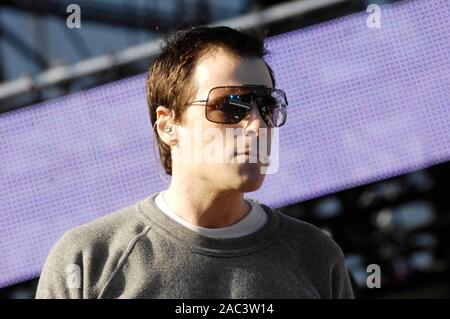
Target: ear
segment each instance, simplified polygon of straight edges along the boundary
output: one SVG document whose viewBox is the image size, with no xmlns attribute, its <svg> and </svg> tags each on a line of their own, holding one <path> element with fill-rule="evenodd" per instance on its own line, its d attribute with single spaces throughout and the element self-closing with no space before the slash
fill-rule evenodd
<svg viewBox="0 0 450 319">
<path fill-rule="evenodd" d="M 159 137 L 169 146 L 173 146 L 177 144 L 178 140 L 176 134 L 174 134 L 174 127 L 173 129 L 174 124 L 173 111 L 163 106 L 158 106 L 156 109 L 156 126 Z M 169 128 L 172 128 L 171 132 L 168 131 Z"/>
</svg>

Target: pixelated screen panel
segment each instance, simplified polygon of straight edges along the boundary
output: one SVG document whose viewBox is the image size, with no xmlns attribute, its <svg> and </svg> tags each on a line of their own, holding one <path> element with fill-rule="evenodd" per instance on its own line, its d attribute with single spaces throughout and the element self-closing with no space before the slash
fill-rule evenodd
<svg viewBox="0 0 450 319">
<path fill-rule="evenodd" d="M 446 0 L 435 1 L 404 1 L 381 7 L 381 29 L 368 28 L 366 24 L 368 13 L 363 12 L 271 38 L 267 42 L 271 54 L 269 61 L 275 70 L 278 86 L 287 92 L 289 106 L 287 123 L 280 131 L 279 172 L 268 176 L 261 189 L 246 196 L 256 198 L 274 207 L 278 207 L 409 172 L 450 160 L 450 65 L 450 2 Z M 0 115 L 0 288 L 38 276 L 51 247 L 66 230 L 134 203 L 154 192 L 164 189 L 167 185 L 159 176 L 163 173 L 155 154 L 144 89 L 145 73 L 120 81 Z"/>
</svg>

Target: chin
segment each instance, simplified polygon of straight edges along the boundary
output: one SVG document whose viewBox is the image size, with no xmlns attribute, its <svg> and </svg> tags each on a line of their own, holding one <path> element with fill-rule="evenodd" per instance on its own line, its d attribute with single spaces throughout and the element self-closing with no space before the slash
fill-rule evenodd
<svg viewBox="0 0 450 319">
<path fill-rule="evenodd" d="M 259 165 L 251 164 L 245 164 L 239 168 L 237 179 L 239 180 L 239 184 L 238 188 L 240 192 L 252 192 L 258 190 L 261 186 L 265 178 L 265 174 L 262 174 Z"/>
<path fill-rule="evenodd" d="M 231 191 L 243 193 L 247 193 L 256 191 L 260 188 L 262 184 L 262 180 L 243 180 L 238 178 L 232 181 L 228 178 L 227 185 L 223 190 L 226 191 Z"/>
<path fill-rule="evenodd" d="M 262 183 L 243 183 L 245 184 L 241 184 L 238 188 L 239 192 L 245 193 L 252 192 L 256 191 L 261 187 Z"/>
</svg>

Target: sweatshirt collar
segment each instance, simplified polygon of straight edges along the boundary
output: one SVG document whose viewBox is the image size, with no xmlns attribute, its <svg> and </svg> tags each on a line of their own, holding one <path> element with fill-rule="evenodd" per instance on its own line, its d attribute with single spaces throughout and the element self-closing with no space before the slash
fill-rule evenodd
<svg viewBox="0 0 450 319">
<path fill-rule="evenodd" d="M 248 200 L 263 207 L 267 215 L 267 222 L 262 228 L 253 233 L 244 236 L 233 238 L 216 238 L 205 236 L 183 226 L 162 212 L 156 204 L 154 200 L 159 192 L 150 194 L 150 195 L 138 202 L 138 213 L 145 222 L 151 224 L 154 231 L 178 244 L 198 253 L 209 255 L 231 256 L 248 254 L 264 248 L 271 244 L 281 232 L 280 230 L 283 224 L 283 220 L 280 213 L 253 199 L 245 198 Z M 150 236 L 152 231 L 149 231 Z"/>
</svg>

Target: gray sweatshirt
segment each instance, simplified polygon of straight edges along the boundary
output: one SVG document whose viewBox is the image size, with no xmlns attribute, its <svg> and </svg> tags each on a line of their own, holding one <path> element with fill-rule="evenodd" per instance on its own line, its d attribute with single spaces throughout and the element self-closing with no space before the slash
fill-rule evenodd
<svg viewBox="0 0 450 319">
<path fill-rule="evenodd" d="M 154 202 L 156 192 L 134 204 L 66 232 L 56 243 L 47 258 L 39 281 L 36 298 L 252 298 L 354 298 L 342 250 L 330 237 L 311 224 L 292 218 L 252 199 L 265 209 L 268 219 L 266 225 L 254 233 L 240 237 L 223 239 L 204 236 L 179 224 L 162 212 Z"/>
</svg>

